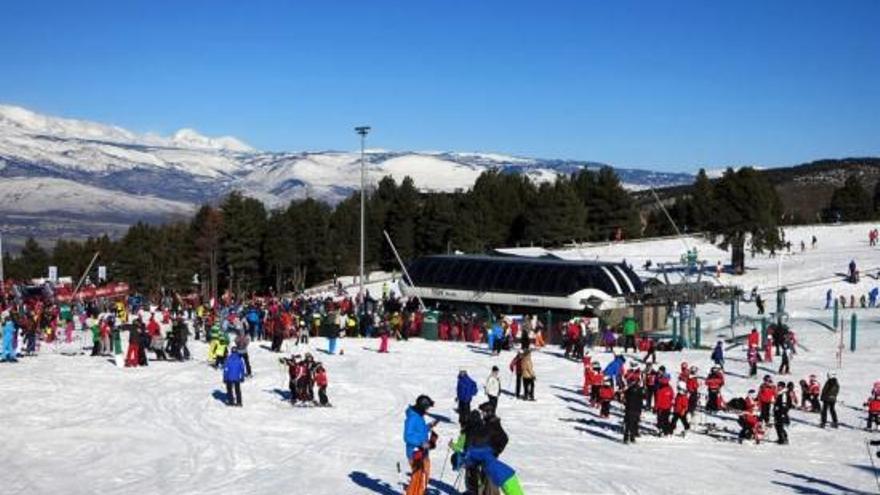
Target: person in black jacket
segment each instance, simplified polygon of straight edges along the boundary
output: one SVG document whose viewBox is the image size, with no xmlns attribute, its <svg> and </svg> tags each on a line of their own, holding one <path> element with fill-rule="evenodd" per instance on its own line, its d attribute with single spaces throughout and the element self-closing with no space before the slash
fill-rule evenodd
<svg viewBox="0 0 880 495">
<path fill-rule="evenodd" d="M 774 411 L 773 409 L 774 424 L 777 436 L 777 442 L 781 445 L 788 444 L 788 436 L 785 428 L 789 421 L 789 400 L 788 391 L 785 382 L 780 381 L 777 386 L 777 391 L 774 402 Z"/>
<path fill-rule="evenodd" d="M 835 375 L 833 372 L 829 372 L 827 380 L 822 389 L 820 396 L 822 403 L 820 427 L 824 428 L 827 421 L 827 417 L 830 411 L 832 422 L 831 427 L 838 428 L 838 420 L 835 408 L 836 401 L 839 391 L 839 384 Z"/>
<path fill-rule="evenodd" d="M 488 445 L 490 446 L 496 458 L 499 457 L 504 450 L 509 440 L 507 435 L 501 424 L 501 420 L 495 413 L 495 408 L 489 401 L 480 405 L 479 408 L 482 413 L 482 425 Z"/>
<path fill-rule="evenodd" d="M 640 418 L 644 401 L 645 392 L 637 377 L 631 377 L 626 387 L 623 392 L 624 400 L 624 426 L 623 431 L 624 439 L 624 443 L 635 442 L 635 439 L 638 435 Z"/>
</svg>

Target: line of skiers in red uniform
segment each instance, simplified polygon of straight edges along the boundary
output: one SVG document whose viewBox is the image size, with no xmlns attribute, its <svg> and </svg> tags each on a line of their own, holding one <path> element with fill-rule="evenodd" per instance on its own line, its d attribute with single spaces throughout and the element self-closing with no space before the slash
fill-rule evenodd
<svg viewBox="0 0 880 495">
<path fill-rule="evenodd" d="M 706 413 L 715 414 L 721 411 L 738 412 L 739 441 L 750 439 L 760 442 L 764 436 L 766 427 L 772 424 L 779 444 L 788 444 L 786 427 L 790 424 L 789 411 L 798 408 L 798 394 L 794 382 L 779 381 L 775 383 L 770 375 L 765 375 L 757 390 L 749 390 L 746 396 L 725 401 L 721 393 L 725 383 L 724 369 L 714 365 L 703 380 L 698 375 L 698 368 L 682 362 L 679 370 L 677 382 L 673 386 L 671 374 L 661 365 L 656 370 L 650 362 L 642 370 L 637 362 L 631 362 L 628 368 L 624 366 L 625 357 L 617 355 L 603 371 L 601 364 L 588 354 L 583 357 L 583 394 L 589 398 L 589 404 L 599 409 L 600 417 L 609 418 L 612 401 L 619 400 L 624 406 L 624 443 L 634 442 L 638 434 L 642 411 L 653 411 L 656 415 L 658 435 L 668 436 L 674 433 L 679 423 L 683 426 L 682 437 L 690 428 L 690 420 L 699 407 L 704 389 L 706 394 L 704 409 Z M 824 387 L 813 374 L 807 380 L 801 380 L 801 410 L 820 414 L 820 427 L 824 428 L 830 418 L 832 428 L 837 428 L 838 422 L 835 406 L 839 392 L 839 384 L 834 372 L 829 372 Z M 880 380 L 865 405 L 868 409 L 868 429 L 880 427 Z"/>
</svg>

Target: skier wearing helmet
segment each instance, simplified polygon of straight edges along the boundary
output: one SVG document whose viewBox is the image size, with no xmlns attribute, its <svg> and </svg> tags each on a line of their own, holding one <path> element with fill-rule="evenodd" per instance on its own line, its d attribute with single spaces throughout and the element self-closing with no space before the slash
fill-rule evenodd
<svg viewBox="0 0 880 495">
<path fill-rule="evenodd" d="M 677 424 L 680 420 L 684 428 L 682 435 L 683 437 L 690 427 L 690 425 L 687 418 L 690 401 L 688 390 L 686 382 L 679 381 L 677 385 L 678 391 L 673 404 L 673 416 L 671 424 L 669 428 L 669 434 L 674 433 Z"/>
<path fill-rule="evenodd" d="M 435 447 L 437 435 L 432 431 L 437 422 L 427 423 L 424 417 L 429 409 L 434 405 L 433 400 L 426 395 L 420 395 L 412 406 L 407 407 L 403 437 L 406 448 L 406 455 L 411 467 L 411 479 L 406 491 L 406 495 L 424 495 L 427 488 L 430 475 L 430 466 L 429 451 Z"/>
</svg>

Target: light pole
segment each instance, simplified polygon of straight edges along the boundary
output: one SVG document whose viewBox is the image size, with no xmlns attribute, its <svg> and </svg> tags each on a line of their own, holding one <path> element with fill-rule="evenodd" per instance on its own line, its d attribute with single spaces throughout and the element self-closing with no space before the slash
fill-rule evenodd
<svg viewBox="0 0 880 495">
<path fill-rule="evenodd" d="M 365 158 L 364 153 L 366 136 L 371 129 L 369 126 L 359 126 L 354 129 L 361 136 L 361 154 L 360 158 L 361 170 L 360 214 L 360 252 L 359 275 L 359 294 L 360 303 L 363 307 L 365 296 L 364 284 L 365 244 L 365 190 L 366 186 L 365 165 Z"/>
</svg>

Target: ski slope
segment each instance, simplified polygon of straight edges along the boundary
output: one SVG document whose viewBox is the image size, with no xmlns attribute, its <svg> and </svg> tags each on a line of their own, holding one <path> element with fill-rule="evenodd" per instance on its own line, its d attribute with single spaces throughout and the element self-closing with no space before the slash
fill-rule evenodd
<svg viewBox="0 0 880 495">
<path fill-rule="evenodd" d="M 421 341 L 392 342 L 390 355 L 376 354 L 377 340 L 348 338 L 343 341 L 344 355 L 327 356 L 322 339 L 312 339 L 313 351 L 328 369 L 331 408 L 292 408 L 284 401 L 287 379 L 274 354 L 254 343 L 249 351 L 256 376 L 243 384 L 244 408 L 225 407 L 220 372 L 205 365 L 206 345 L 191 342 L 194 360 L 185 363 L 153 362 L 148 368 L 116 369 L 107 359 L 44 353 L 13 365 L 0 363 L 0 416 L 4 425 L 0 450 L 0 483 L 6 493 L 215 493 L 402 494 L 406 468 L 401 437 L 404 408 L 420 393 L 428 393 L 438 404 L 432 412 L 451 421 L 440 423 L 441 445 L 433 454 L 434 489 L 439 493 L 453 494 L 456 475 L 448 469 L 439 481 L 447 441 L 456 434 L 453 403 L 457 370 L 463 366 L 481 384 L 493 364 L 502 368 L 502 383 L 508 389 L 510 352 L 495 358 L 472 344 Z M 880 377 L 880 324 L 877 309 L 856 310 L 860 319 L 857 352 L 844 351 L 840 370 L 837 366 L 838 335 L 827 328 L 831 314 L 822 309 L 826 287 L 847 295 L 879 283 L 865 276 L 858 288 L 834 278 L 853 257 L 862 267 L 880 266 L 880 251 L 867 245 L 867 225 L 791 229 L 788 234 L 793 243 L 816 232 L 819 247 L 783 260 L 783 283 L 829 277 L 827 283 L 790 292 L 791 324 L 804 348 L 793 358 L 791 381 L 816 373 L 824 383 L 826 370 L 835 369 L 841 384 L 838 406 L 840 429 L 818 429 L 818 415 L 793 410 L 789 446 L 777 446 L 771 430 L 762 444 L 731 442 L 736 417 L 724 414 L 710 420 L 721 430 L 710 435 L 697 423 L 685 438 L 653 438 L 655 417 L 643 414 L 643 434 L 636 445 L 621 444 L 619 408 L 605 421 L 580 396 L 581 365 L 562 358 L 560 349 L 550 346 L 534 354 L 537 402 L 520 402 L 503 395 L 498 410 L 511 441 L 501 457 L 517 470 L 528 494 L 839 494 L 879 492 L 865 441 L 880 434 L 865 432 L 862 406 L 874 381 Z M 640 257 L 677 259 L 683 248 L 680 242 L 659 241 L 590 248 L 600 257 L 622 258 L 638 266 Z M 728 351 L 726 398 L 743 395 L 759 382 L 749 378 L 742 348 Z M 776 285 L 777 261 L 758 256 L 735 282 L 764 290 Z M 705 320 L 703 342 L 730 336 L 731 330 L 723 327 L 728 308 L 709 305 L 699 309 Z M 691 350 L 680 353 L 658 353 L 659 362 L 676 371 L 681 360 L 698 366 L 702 376 L 709 366 L 708 351 Z M 761 365 L 759 376 L 772 372 L 779 362 Z M 593 355 L 606 365 L 611 355 L 595 350 Z M 767 296 L 769 310 L 775 298 Z"/>
</svg>

